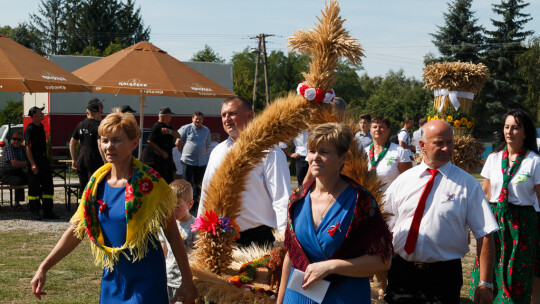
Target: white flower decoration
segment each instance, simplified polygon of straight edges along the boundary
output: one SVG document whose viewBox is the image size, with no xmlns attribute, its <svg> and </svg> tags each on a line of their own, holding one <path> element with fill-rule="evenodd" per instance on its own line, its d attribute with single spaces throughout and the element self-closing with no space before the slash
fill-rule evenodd
<svg viewBox="0 0 540 304">
<path fill-rule="evenodd" d="M 331 103 L 335 97 L 335 94 L 333 90 L 330 90 L 332 91 L 326 93 L 323 102 L 329 104 L 327 103 Z"/>
<path fill-rule="evenodd" d="M 304 97 L 310 101 L 314 100 L 314 99 L 316 96 L 316 89 L 312 88 L 309 88 L 305 90 L 305 94 Z"/>
</svg>

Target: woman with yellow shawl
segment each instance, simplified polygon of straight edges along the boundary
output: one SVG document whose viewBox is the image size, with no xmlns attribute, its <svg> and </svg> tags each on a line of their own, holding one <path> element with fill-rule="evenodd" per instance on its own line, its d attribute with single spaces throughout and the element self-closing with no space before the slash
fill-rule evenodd
<svg viewBox="0 0 540 304">
<path fill-rule="evenodd" d="M 196 299 L 196 292 L 185 249 L 172 213 L 177 198 L 167 184 L 156 171 L 140 162 L 131 156 L 132 152 L 137 146 L 140 132 L 135 119 L 131 113 L 121 113 L 119 109 L 115 110 L 100 123 L 98 131 L 101 138 L 102 148 L 108 162 L 94 173 L 85 189 L 77 211 L 71 220 L 72 226 L 68 228 L 51 252 L 41 264 L 31 282 L 32 292 L 39 299 L 46 294 L 43 290 L 48 270 L 65 257 L 79 245 L 84 235 L 88 235 L 96 264 L 104 268 L 101 284 L 100 303 L 168 303 L 166 280 L 165 259 L 157 238 L 158 231 L 161 226 L 182 273 L 182 284 L 173 300 L 191 303 Z"/>
</svg>

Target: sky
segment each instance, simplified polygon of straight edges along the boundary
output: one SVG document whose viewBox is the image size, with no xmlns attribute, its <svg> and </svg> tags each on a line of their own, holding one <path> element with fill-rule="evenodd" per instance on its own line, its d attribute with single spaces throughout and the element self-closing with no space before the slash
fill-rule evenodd
<svg viewBox="0 0 540 304">
<path fill-rule="evenodd" d="M 198 0 L 136 0 L 136 5 L 140 7 L 144 23 L 151 28 L 150 42 L 182 61 L 188 61 L 194 53 L 208 45 L 229 62 L 233 54 L 257 46 L 257 40 L 249 38 L 262 33 L 275 36 L 268 37 L 266 44 L 268 53 L 273 50 L 288 51 L 286 38 L 291 36 L 295 30 L 313 28 L 317 18 L 324 7 L 324 0 Z M 359 40 L 365 52 L 362 64 L 365 69 L 360 73 L 367 72 L 369 76 L 384 75 L 390 70 L 397 71 L 402 68 L 406 76 L 420 79 L 423 71 L 423 57 L 430 52 L 437 54 L 430 33 L 436 33 L 437 27 L 444 25 L 443 13 L 447 10 L 448 1 L 438 0 L 340 0 L 341 17 L 347 19 L 344 24 L 351 36 Z M 2 10 L 0 14 L 0 26 L 16 26 L 19 22 L 29 21 L 29 14 L 37 12 L 39 0 L 0 0 Z M 500 3 L 500 0 L 474 0 L 471 9 L 476 12 L 477 23 L 489 30 L 493 29 L 490 19 L 500 20 L 500 16 L 492 12 L 492 3 Z M 531 4 L 521 12 L 534 16 L 540 16 L 540 0 L 530 0 Z M 526 23 L 525 30 L 534 30 L 536 35 L 540 35 L 540 17 Z"/>
</svg>

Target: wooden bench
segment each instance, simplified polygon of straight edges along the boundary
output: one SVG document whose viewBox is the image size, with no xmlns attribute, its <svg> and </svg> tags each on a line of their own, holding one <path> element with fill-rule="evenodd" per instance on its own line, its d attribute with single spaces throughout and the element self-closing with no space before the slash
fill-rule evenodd
<svg viewBox="0 0 540 304">
<path fill-rule="evenodd" d="M 54 189 L 59 187 L 64 188 L 65 194 L 65 203 L 67 211 L 71 210 L 71 195 L 75 195 L 76 199 L 76 202 L 78 202 L 79 186 L 81 184 L 77 183 L 57 183 L 53 184 Z M 24 189 L 28 189 L 28 185 L 12 185 L 4 184 L 0 183 L 0 190 L 1 194 L 0 195 L 1 202 L 3 205 L 4 201 L 3 194 L 3 190 L 8 190 L 10 194 L 10 206 L 13 207 L 13 190 Z"/>
</svg>

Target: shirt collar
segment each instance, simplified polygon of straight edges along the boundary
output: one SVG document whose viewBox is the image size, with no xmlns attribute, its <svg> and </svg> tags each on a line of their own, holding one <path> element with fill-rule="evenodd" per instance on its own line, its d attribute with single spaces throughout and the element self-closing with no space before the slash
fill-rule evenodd
<svg viewBox="0 0 540 304">
<path fill-rule="evenodd" d="M 230 136 L 229 136 L 226 141 L 226 145 L 230 147 L 230 146 L 234 145 L 234 142 Z"/>
<path fill-rule="evenodd" d="M 449 174 L 452 166 L 452 165 L 450 161 L 438 168 L 436 169 L 447 178 Z M 421 175 L 425 173 L 427 169 L 431 169 L 423 160 L 422 163 L 417 166 L 421 168 L 420 175 L 421 173 Z"/>
</svg>

